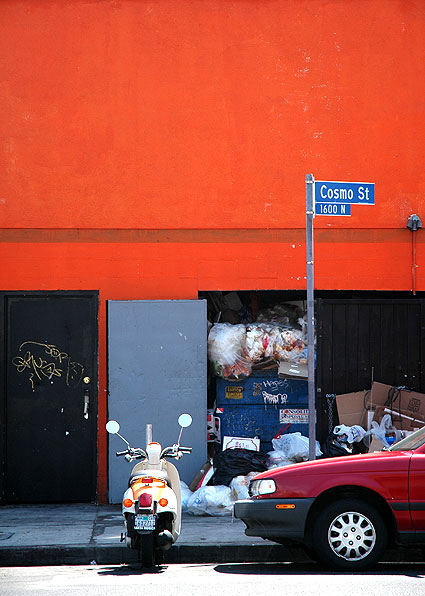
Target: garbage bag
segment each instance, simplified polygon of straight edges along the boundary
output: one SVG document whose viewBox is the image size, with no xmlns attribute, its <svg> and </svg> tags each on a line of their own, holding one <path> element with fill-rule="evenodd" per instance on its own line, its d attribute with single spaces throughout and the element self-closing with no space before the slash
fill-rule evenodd
<svg viewBox="0 0 425 596">
<path fill-rule="evenodd" d="M 201 515 L 220 516 L 231 515 L 233 510 L 233 503 L 230 486 L 203 486 L 193 493 L 189 500 L 187 508 L 187 513 L 200 516 Z"/>
<path fill-rule="evenodd" d="M 295 363 L 301 362 L 303 357 L 305 354 L 306 344 L 301 330 L 288 328 L 284 329 L 279 328 L 274 332 L 273 353 L 273 359 L 277 361 L 283 361 Z"/>
<path fill-rule="evenodd" d="M 370 430 L 369 434 L 378 438 L 382 442 L 383 446 L 387 448 L 393 444 L 394 440 L 398 441 L 401 437 L 401 433 L 393 426 L 392 419 L 390 414 L 385 414 L 382 418 L 381 422 L 372 421 Z"/>
<path fill-rule="evenodd" d="M 367 433 L 362 427 L 358 425 L 348 426 L 342 424 L 335 427 L 333 431 L 334 435 L 338 436 L 343 437 L 345 436 L 348 443 L 352 443 L 359 442 L 363 440 Z"/>
<path fill-rule="evenodd" d="M 250 476 L 244 476 L 240 475 L 232 479 L 230 484 L 231 492 L 231 497 L 234 501 L 244 499 L 249 499 L 249 493 L 248 489 L 251 478 Z"/>
<path fill-rule="evenodd" d="M 309 438 L 304 436 L 299 431 L 294 433 L 289 433 L 281 435 L 272 439 L 272 444 L 275 451 L 282 451 L 291 462 L 295 463 L 308 460 L 309 454 Z M 319 442 L 317 440 L 315 444 L 316 458 L 322 455 Z"/>
<path fill-rule="evenodd" d="M 180 481 L 181 493 L 181 498 L 182 510 L 183 512 L 187 511 L 188 503 L 193 493 L 192 492 L 184 481 Z"/>
<path fill-rule="evenodd" d="M 259 324 L 250 324 L 246 326 L 246 344 L 247 358 L 253 363 L 257 363 L 265 359 L 271 358 L 272 354 L 272 343 L 267 332 L 266 326 Z"/>
<path fill-rule="evenodd" d="M 252 370 L 252 364 L 247 356 L 246 347 L 246 327 L 242 324 L 233 325 L 228 323 L 218 323 L 212 326 L 208 335 L 208 358 L 212 363 L 216 375 L 223 378 L 236 379 L 244 378 L 250 375 Z"/>
<path fill-rule="evenodd" d="M 279 324 L 284 326 L 299 327 L 303 317 L 304 311 L 299 306 L 288 303 L 280 303 L 267 308 L 259 312 L 257 317 L 257 321 L 271 322 Z"/>
<path fill-rule="evenodd" d="M 305 356 L 306 344 L 303 332 L 299 329 L 288 327 L 283 327 L 279 325 L 271 323 L 258 323 L 246 325 L 246 356 L 249 361 L 255 364 L 263 360 L 273 359 L 277 361 L 300 362 Z"/>
<path fill-rule="evenodd" d="M 268 456 L 267 465 L 268 469 L 289 465 L 295 463 L 289 459 L 283 451 L 277 450 L 272 451 L 268 452 Z"/>
<path fill-rule="evenodd" d="M 233 478 L 239 476 L 245 476 L 254 471 L 261 472 L 267 470 L 266 462 L 268 457 L 266 453 L 240 448 L 227 449 L 215 455 L 213 461 L 214 473 L 208 484 L 211 485 L 222 485 L 229 486 Z"/>
<path fill-rule="evenodd" d="M 343 441 L 335 435 L 331 434 L 326 440 L 323 446 L 323 456 L 326 458 L 345 456 L 353 454 L 352 445 L 345 441 Z"/>
</svg>

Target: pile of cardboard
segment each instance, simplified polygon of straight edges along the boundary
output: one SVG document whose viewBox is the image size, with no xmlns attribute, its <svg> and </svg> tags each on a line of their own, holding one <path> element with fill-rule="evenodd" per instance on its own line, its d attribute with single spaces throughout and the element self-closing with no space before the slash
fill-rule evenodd
<svg viewBox="0 0 425 596">
<path fill-rule="evenodd" d="M 408 433 L 425 426 L 425 394 L 412 391 L 399 387 L 395 387 L 377 382 L 373 382 L 371 389 L 337 396 L 336 400 L 339 419 L 340 424 L 344 424 L 348 426 L 359 425 L 366 430 L 370 430 L 373 420 L 379 424 L 385 414 L 390 414 L 393 426 L 398 430 Z M 376 444 L 371 447 L 375 450 Z"/>
</svg>

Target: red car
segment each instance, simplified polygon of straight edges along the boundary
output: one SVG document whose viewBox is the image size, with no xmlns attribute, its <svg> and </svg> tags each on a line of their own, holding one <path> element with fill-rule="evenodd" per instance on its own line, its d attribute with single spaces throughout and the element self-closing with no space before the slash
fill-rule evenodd
<svg viewBox="0 0 425 596">
<path fill-rule="evenodd" d="M 293 541 L 302 542 L 310 556 L 328 567 L 339 570 L 365 570 L 376 564 L 382 556 L 387 546 L 400 545 L 419 545 L 425 543 L 425 427 L 395 444 L 386 451 L 310 461 L 273 469 L 259 474 L 252 481 L 250 487 L 250 499 L 236 501 L 234 508 L 236 517 L 244 521 L 246 535 L 259 537 L 283 544 Z"/>
</svg>

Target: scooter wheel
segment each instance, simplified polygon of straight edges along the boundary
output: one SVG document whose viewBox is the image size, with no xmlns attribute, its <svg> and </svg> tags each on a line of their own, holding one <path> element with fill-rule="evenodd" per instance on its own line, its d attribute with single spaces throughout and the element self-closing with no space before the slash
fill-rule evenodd
<svg viewBox="0 0 425 596">
<path fill-rule="evenodd" d="M 155 545 L 154 534 L 153 533 L 149 534 L 140 535 L 139 557 L 141 561 L 142 567 L 147 568 L 151 568 L 155 566 L 156 562 L 155 558 L 156 550 Z"/>
</svg>

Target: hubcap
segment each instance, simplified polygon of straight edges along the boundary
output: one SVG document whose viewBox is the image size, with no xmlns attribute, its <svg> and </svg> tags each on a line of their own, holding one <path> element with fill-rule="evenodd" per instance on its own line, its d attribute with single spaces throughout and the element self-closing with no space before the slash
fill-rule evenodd
<svg viewBox="0 0 425 596">
<path fill-rule="evenodd" d="M 346 512 L 337 516 L 330 525 L 328 533 L 328 542 L 334 554 L 348 561 L 355 561 L 360 560 L 368 556 L 373 549 L 376 541 L 376 532 L 372 523 L 367 517 L 360 513 L 354 512 Z"/>
</svg>

